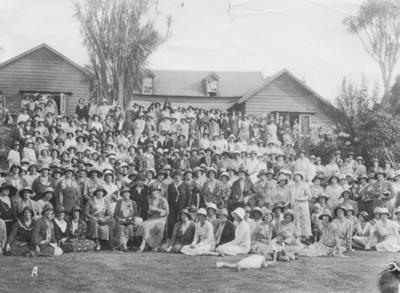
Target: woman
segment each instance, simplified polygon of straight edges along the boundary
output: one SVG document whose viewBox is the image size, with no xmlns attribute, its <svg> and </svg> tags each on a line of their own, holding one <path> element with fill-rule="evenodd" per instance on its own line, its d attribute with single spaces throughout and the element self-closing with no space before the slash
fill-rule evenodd
<svg viewBox="0 0 400 293">
<path fill-rule="evenodd" d="M 104 182 L 103 186 L 107 192 L 106 196 L 104 198 L 109 206 L 110 206 L 111 212 L 113 214 L 118 200 L 120 200 L 119 191 L 118 187 L 114 182 L 114 176 L 115 176 L 113 171 L 109 169 L 108 169 L 104 171 Z"/>
<path fill-rule="evenodd" d="M 227 203 L 231 192 L 231 184 L 229 181 L 230 177 L 228 173 L 227 172 L 223 172 L 219 177 L 220 183 L 217 196 L 217 204 L 218 208 L 225 208 L 227 207 Z"/>
<path fill-rule="evenodd" d="M 31 240 L 31 245 L 34 250 L 34 255 L 39 256 L 58 256 L 63 253 L 62 248 L 58 247 L 57 242 L 55 238 L 54 231 L 54 209 L 51 204 L 47 204 L 44 208 L 42 212 L 42 218 L 39 219 L 34 223 Z"/>
<path fill-rule="evenodd" d="M 116 225 L 115 229 L 116 233 L 117 245 L 122 251 L 128 251 L 127 242 L 132 239 L 135 235 L 138 221 L 139 221 L 136 202 L 130 199 L 130 189 L 126 187 L 121 190 L 122 197 L 116 204 L 114 212 L 114 218 L 116 221 Z"/>
<path fill-rule="evenodd" d="M 19 191 L 19 196 L 17 202 L 16 213 L 19 214 L 23 211 L 26 206 L 30 207 L 34 213 L 33 217 L 33 221 L 40 217 L 40 214 L 41 210 L 39 204 L 35 201 L 31 199 L 33 192 L 31 188 L 27 186 L 28 187 L 25 187 Z"/>
<path fill-rule="evenodd" d="M 4 182 L 0 188 L 0 219 L 4 221 L 5 222 L 7 235 L 9 235 L 11 231 L 15 217 L 16 217 L 16 208 L 14 202 L 11 198 L 16 194 L 17 189 L 14 187 L 5 183 Z"/>
<path fill-rule="evenodd" d="M 376 251 L 399 252 L 400 250 L 400 237 L 397 225 L 393 221 L 389 220 L 389 210 L 386 208 L 382 208 L 379 215 L 380 219 L 374 226 L 375 234 L 379 242 L 376 245 Z"/>
<path fill-rule="evenodd" d="M 67 213 L 71 212 L 73 207 L 77 205 L 80 206 L 81 204 L 81 197 L 80 188 L 74 177 L 74 170 L 71 166 L 65 169 L 64 175 L 58 183 L 55 189 L 56 199 L 56 206 L 61 208 L 61 206 L 65 209 Z"/>
<path fill-rule="evenodd" d="M 309 240 L 312 235 L 311 226 L 310 213 L 309 202 L 311 199 L 311 194 L 309 188 L 307 184 L 303 182 L 304 178 L 302 172 L 297 172 L 293 174 L 294 183 L 292 187 L 293 189 L 293 206 L 295 217 L 295 221 L 300 231 L 300 235 L 302 240 Z"/>
<path fill-rule="evenodd" d="M 32 183 L 32 188 L 33 192 L 37 195 L 32 199 L 37 200 L 39 200 L 44 191 L 45 190 L 51 186 L 52 182 L 51 178 L 49 174 L 50 169 L 48 165 L 42 165 L 39 170 L 40 174 Z"/>
<path fill-rule="evenodd" d="M 269 246 L 269 245 L 276 231 L 274 226 L 272 223 L 274 217 L 273 216 L 273 212 L 269 210 L 266 210 L 263 217 L 263 222 L 259 225 L 257 227 L 255 233 L 254 242 L 252 243 L 250 252 L 252 253 L 259 254 L 266 256 L 266 252 L 268 255 L 270 251 Z"/>
<path fill-rule="evenodd" d="M 150 188 L 150 192 L 148 214 L 148 219 L 139 225 L 135 236 L 142 236 L 142 242 L 137 252 L 143 252 L 146 248 L 146 246 L 150 246 L 152 248 L 157 248 L 160 244 L 162 240 L 166 224 L 166 220 L 168 216 L 169 212 L 169 208 L 167 200 L 161 196 L 161 186 L 158 184 L 153 184 Z"/>
<path fill-rule="evenodd" d="M 300 237 L 298 229 L 294 223 L 295 216 L 293 210 L 289 209 L 285 211 L 284 216 L 284 220 L 279 224 L 278 225 L 278 233 L 282 232 L 285 236 L 285 239 L 286 251 L 292 253 L 297 253 L 304 248 L 304 246 L 300 241 Z"/>
<path fill-rule="evenodd" d="M 274 205 L 283 203 L 288 205 L 290 201 L 292 196 L 291 195 L 291 189 L 289 185 L 288 186 L 288 181 L 287 177 L 283 174 L 280 174 L 277 180 L 277 185 L 273 192 L 272 201 Z"/>
<path fill-rule="evenodd" d="M 301 256 L 343 256 L 343 248 L 340 244 L 340 240 L 339 240 L 337 228 L 332 223 L 332 215 L 330 210 L 324 210 L 319 217 L 322 222 L 321 229 L 322 232 L 321 239 L 317 242 L 301 250 L 298 254 Z"/>
<path fill-rule="evenodd" d="M 324 178 L 319 175 L 317 175 L 312 179 L 312 183 L 313 183 L 310 187 L 311 198 L 311 202 L 312 204 L 316 203 L 318 195 L 323 194 L 325 194 L 325 190 L 321 185 L 321 183 L 323 179 Z"/>
<path fill-rule="evenodd" d="M 331 208 L 335 208 L 338 204 L 340 195 L 341 195 L 344 190 L 344 189 L 338 182 L 339 177 L 338 176 L 334 174 L 329 178 L 328 183 L 329 184 L 326 188 L 326 194 L 328 198 L 329 198 L 328 203 Z"/>
<path fill-rule="evenodd" d="M 235 238 L 230 242 L 221 245 L 217 247 L 216 252 L 218 252 L 220 256 L 231 255 L 235 255 L 248 254 L 250 250 L 251 244 L 251 237 L 250 228 L 248 224 L 244 221 L 245 213 L 244 209 L 239 207 L 232 212 L 232 216 L 237 224 L 235 232 Z"/>
<path fill-rule="evenodd" d="M 369 220 L 369 216 L 367 212 L 366 211 L 362 211 L 358 213 L 358 222 L 354 230 L 355 230 L 355 234 L 352 239 L 352 246 L 354 249 L 361 250 L 365 250 L 371 248 L 370 240 L 371 238 L 370 236 L 373 232 L 373 228 L 371 224 L 368 220 Z"/>
<path fill-rule="evenodd" d="M 191 220 L 191 216 L 188 209 L 181 209 L 178 216 L 180 221 L 175 224 L 170 243 L 168 245 L 165 249 L 166 252 L 171 253 L 179 253 L 183 247 L 192 243 L 195 233 L 195 224 Z"/>
<path fill-rule="evenodd" d="M 68 246 L 71 252 L 92 251 L 96 245 L 94 241 L 86 239 L 87 235 L 87 226 L 85 222 L 81 219 L 82 209 L 78 206 L 73 208 L 72 213 L 71 219 L 69 223 L 69 236 L 68 240 L 64 244 L 64 246 Z"/>
<path fill-rule="evenodd" d="M 195 234 L 192 243 L 181 248 L 181 253 L 188 255 L 195 256 L 200 255 L 210 254 L 215 247 L 215 243 L 213 227 L 211 223 L 207 219 L 207 213 L 204 208 L 200 208 L 197 212 L 197 221 L 195 225 Z"/>
<path fill-rule="evenodd" d="M 63 249 L 64 253 L 67 252 L 71 252 L 72 250 L 70 246 L 66 243 L 69 237 L 69 231 L 70 233 L 69 224 L 65 219 L 66 211 L 62 206 L 58 208 L 56 212 L 56 216 L 54 220 L 54 232 L 55 238 L 59 246 Z"/>
<path fill-rule="evenodd" d="M 215 168 L 211 167 L 207 170 L 207 175 L 208 179 L 204 184 L 202 190 L 201 195 L 204 199 L 206 203 L 206 205 L 209 203 L 213 203 L 217 204 L 219 188 L 219 182 L 216 178 L 217 172 Z"/>
<path fill-rule="evenodd" d="M 5 254 L 12 256 L 27 256 L 33 253 L 30 246 L 32 230 L 33 230 L 33 222 L 34 224 L 33 217 L 34 213 L 30 206 L 26 206 L 20 215 L 21 216 L 14 224 L 11 232 L 9 236 L 5 245 Z"/>
<path fill-rule="evenodd" d="M 333 220 L 333 223 L 337 229 L 339 240 L 339 245 L 342 247 L 340 248 L 350 252 L 352 249 L 352 225 L 350 221 L 346 218 L 346 213 L 347 211 L 345 207 L 341 206 L 337 206 L 334 211 L 334 215 L 337 217 Z"/>
<path fill-rule="evenodd" d="M 93 239 L 96 244 L 95 250 L 100 252 L 101 248 L 100 240 L 106 241 L 110 241 L 110 226 L 112 223 L 112 216 L 104 198 L 106 191 L 101 185 L 94 192 L 93 197 L 89 199 L 86 205 L 85 210 L 85 215 L 87 219 L 88 231 L 88 238 Z"/>
</svg>

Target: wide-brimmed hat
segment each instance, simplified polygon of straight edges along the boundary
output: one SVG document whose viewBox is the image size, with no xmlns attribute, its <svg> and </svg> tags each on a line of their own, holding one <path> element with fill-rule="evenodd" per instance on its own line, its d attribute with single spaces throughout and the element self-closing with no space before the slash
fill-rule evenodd
<svg viewBox="0 0 400 293">
<path fill-rule="evenodd" d="M 48 211 L 50 210 L 54 210 L 54 208 L 52 204 L 50 203 L 46 203 L 45 206 L 44 206 L 41 214 L 43 215 L 44 214 Z"/>
<path fill-rule="evenodd" d="M 287 175 L 282 174 L 280 175 L 279 175 L 277 179 L 277 183 L 278 183 L 283 180 L 285 180 L 287 185 L 288 181 L 288 180 L 286 176 Z"/>
<path fill-rule="evenodd" d="M 245 210 L 243 208 L 239 207 L 237 208 L 231 213 L 236 215 L 242 220 L 243 220 L 245 215 Z"/>
<path fill-rule="evenodd" d="M 203 208 L 201 208 L 197 210 L 197 214 L 200 215 L 208 216 L 207 215 L 207 213 L 205 209 Z"/>
<path fill-rule="evenodd" d="M 272 208 L 272 213 L 273 211 L 274 213 L 277 208 L 281 209 L 282 212 L 285 208 L 285 206 L 281 203 L 275 203 Z"/>
<path fill-rule="evenodd" d="M 25 186 L 19 191 L 19 195 L 21 196 L 25 193 L 23 192 L 27 192 L 25 191 L 29 192 L 31 195 L 33 192 L 33 191 L 31 187 L 29 186 Z"/>
<path fill-rule="evenodd" d="M 214 203 L 207 203 L 206 206 L 207 209 L 214 209 L 217 213 L 218 210 L 217 205 Z"/>
<path fill-rule="evenodd" d="M 125 186 L 121 189 L 120 193 L 121 195 L 126 192 L 130 193 L 130 188 L 126 186 Z"/>
<path fill-rule="evenodd" d="M 339 209 L 343 211 L 345 215 L 347 211 L 347 210 L 345 206 L 341 205 L 337 206 L 334 210 L 334 215 L 337 216 L 337 212 Z"/>
<path fill-rule="evenodd" d="M 66 213 L 67 211 L 66 210 L 63 206 L 59 206 L 56 210 L 56 214 Z"/>
<path fill-rule="evenodd" d="M 238 169 L 238 173 L 242 172 L 246 174 L 246 176 L 249 176 L 248 170 L 243 167 L 241 167 Z"/>
<path fill-rule="evenodd" d="M 328 182 L 330 185 L 333 178 L 336 178 L 338 182 L 339 178 L 338 174 L 333 174 L 329 177 Z"/>
<path fill-rule="evenodd" d="M 229 217 L 229 214 L 227 209 L 225 208 L 221 208 L 223 209 L 220 209 L 217 211 L 217 215 L 226 215 L 224 216 Z"/>
<path fill-rule="evenodd" d="M 329 217 L 329 221 L 332 221 L 332 213 L 329 209 L 325 209 L 321 214 L 319 217 L 319 218 L 321 221 L 323 216 L 327 216 Z"/>
<path fill-rule="evenodd" d="M 186 208 L 181 209 L 179 210 L 179 214 L 184 213 L 182 214 L 186 214 L 189 218 L 190 219 L 191 219 L 191 215 L 188 209 Z"/>
<path fill-rule="evenodd" d="M 386 214 L 389 216 L 390 216 L 389 210 L 385 207 L 382 207 L 380 211 L 379 215 Z"/>
<path fill-rule="evenodd" d="M 221 178 L 225 176 L 229 181 L 230 177 L 229 174 L 225 171 L 226 172 L 222 172 L 219 178 L 221 181 Z"/>
<path fill-rule="evenodd" d="M 175 170 L 174 172 L 173 170 L 172 177 L 178 176 L 182 176 L 183 175 L 181 170 Z"/>
<path fill-rule="evenodd" d="M 99 170 L 97 169 L 93 169 L 88 172 L 88 176 L 91 177 L 93 173 L 95 173 L 99 176 L 97 177 L 100 177 L 104 174 Z"/>
<path fill-rule="evenodd" d="M 348 193 L 347 194 L 350 196 L 348 197 L 352 197 L 352 193 L 351 190 L 345 189 L 347 190 L 345 190 L 342 192 L 341 193 L 340 198 L 344 198 L 344 194 Z"/>
<path fill-rule="evenodd" d="M 268 209 L 268 208 L 262 207 L 264 208 L 261 208 L 262 212 L 262 216 L 263 220 L 269 213 L 273 218 L 274 216 L 274 215 L 273 211 Z"/>
<path fill-rule="evenodd" d="M 313 184 L 316 180 L 321 180 L 322 182 L 323 179 L 324 178 L 319 175 L 315 175 L 317 176 L 313 176 L 315 177 L 311 180 Z"/>
<path fill-rule="evenodd" d="M 151 183 L 149 190 L 149 194 L 151 194 L 153 192 L 158 190 L 159 191 L 163 190 L 161 189 L 161 185 L 157 183 L 153 183 L 152 185 Z"/>
<path fill-rule="evenodd" d="M 6 182 L 4 183 L 0 186 L 0 192 L 1 192 L 6 189 L 10 190 L 9 191 L 9 196 L 11 197 L 15 195 L 17 191 L 17 189 L 13 186 L 9 184 L 7 184 Z"/>
<path fill-rule="evenodd" d="M 375 172 L 375 176 L 374 176 L 376 180 L 378 174 L 382 174 L 386 179 L 387 175 L 386 173 L 382 168 L 378 168 Z"/>
<path fill-rule="evenodd" d="M 71 210 L 71 214 L 74 214 L 72 213 L 79 211 L 77 212 L 82 212 L 83 211 L 81 207 L 78 205 L 74 206 Z"/>
<path fill-rule="evenodd" d="M 206 174 L 207 174 L 208 177 L 210 172 L 214 172 L 215 175 L 217 175 L 217 170 L 213 167 L 209 167 Z"/>
<path fill-rule="evenodd" d="M 317 195 L 317 200 L 320 198 L 324 198 L 327 202 L 329 199 L 329 198 L 326 194 L 322 193 L 321 193 Z"/>
<path fill-rule="evenodd" d="M 259 207 L 254 207 L 252 211 L 254 215 L 254 212 L 259 212 L 261 216 L 263 216 L 263 212 L 261 208 Z"/>
<path fill-rule="evenodd" d="M 106 189 L 102 186 L 101 185 L 99 186 L 94 190 L 93 195 L 95 195 L 98 191 L 102 191 L 103 192 L 103 196 L 107 194 L 107 193 Z"/>
<path fill-rule="evenodd" d="M 31 212 L 31 214 L 32 218 L 35 214 L 31 206 L 25 206 L 23 210 L 20 212 L 20 216 L 24 215 L 25 211 L 27 211 L 27 210 Z"/>
<path fill-rule="evenodd" d="M 369 216 L 368 212 L 364 211 L 362 211 L 358 213 L 357 216 L 361 216 L 367 221 L 369 220 Z"/>
<path fill-rule="evenodd" d="M 294 176 L 299 175 L 300 176 L 302 181 L 304 180 L 304 176 L 302 172 L 297 171 L 293 173 L 293 177 L 296 177 Z"/>
</svg>

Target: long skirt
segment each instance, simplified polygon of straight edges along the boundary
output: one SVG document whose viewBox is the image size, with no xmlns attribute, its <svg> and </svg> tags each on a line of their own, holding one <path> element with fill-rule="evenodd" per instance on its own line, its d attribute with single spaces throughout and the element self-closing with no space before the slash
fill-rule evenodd
<svg viewBox="0 0 400 293">
<path fill-rule="evenodd" d="M 234 244 L 228 242 L 228 243 L 221 245 L 216 248 L 216 251 L 219 253 L 223 253 L 223 254 L 235 256 L 236 255 L 245 255 L 249 253 L 250 249 L 245 247 L 244 247 Z"/>
<path fill-rule="evenodd" d="M 29 243 L 14 241 L 14 242 L 10 244 L 10 251 L 8 255 L 13 256 L 23 256 L 27 255 L 30 251 L 30 248 Z"/>
<path fill-rule="evenodd" d="M 378 251 L 395 252 L 399 252 L 400 250 L 400 242 L 398 238 L 394 235 L 390 235 L 390 236 L 385 237 L 385 239 L 377 244 L 376 245 L 376 250 Z"/>
<path fill-rule="evenodd" d="M 311 225 L 310 215 L 308 202 L 297 202 L 294 206 L 295 221 L 300 233 L 300 236 L 304 237 L 308 237 L 307 238 L 312 236 Z"/>
<path fill-rule="evenodd" d="M 101 225 L 96 221 L 92 220 L 88 220 L 87 223 L 87 229 L 88 227 L 87 233 L 87 237 L 91 239 L 110 240 L 110 225 Z"/>
<path fill-rule="evenodd" d="M 140 224 L 139 225 L 136 232 L 136 236 L 141 236 L 147 242 L 150 247 L 154 248 L 159 246 L 162 240 L 165 229 L 166 223 L 166 219 L 167 218 L 164 217 L 160 218 L 149 219 Z"/>
<path fill-rule="evenodd" d="M 359 248 L 365 249 L 369 242 L 370 244 L 374 241 L 370 241 L 372 240 L 370 239 L 375 237 L 363 236 L 353 236 L 352 238 L 353 242 L 356 246 L 356 248 L 361 249 Z M 375 244 L 369 246 L 375 247 L 374 246 L 376 245 L 376 241 L 375 240 Z"/>
<path fill-rule="evenodd" d="M 80 252 L 93 251 L 96 245 L 94 241 L 89 239 L 70 239 L 69 241 L 63 244 L 62 243 L 62 248 L 65 253 L 74 252 Z"/>
<path fill-rule="evenodd" d="M 212 245 L 207 243 L 208 244 L 201 243 L 199 244 L 195 244 L 193 249 L 190 245 L 188 245 L 184 246 L 181 250 L 181 254 L 182 253 L 186 255 L 197 256 L 206 254 L 210 253 L 213 249 Z"/>
</svg>

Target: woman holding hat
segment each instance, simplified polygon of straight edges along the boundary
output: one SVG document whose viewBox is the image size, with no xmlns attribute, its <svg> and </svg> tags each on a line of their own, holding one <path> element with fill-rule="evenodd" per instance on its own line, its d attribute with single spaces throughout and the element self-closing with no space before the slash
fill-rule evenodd
<svg viewBox="0 0 400 293">
<path fill-rule="evenodd" d="M 58 246 L 55 238 L 54 229 L 54 209 L 51 204 L 47 204 L 44 208 L 42 212 L 42 217 L 37 220 L 34 224 L 32 232 L 31 243 L 32 249 L 34 249 L 34 254 L 37 256 L 57 256 L 63 253 L 62 249 Z"/>
<path fill-rule="evenodd" d="M 397 224 L 390 220 L 389 219 L 390 214 L 388 208 L 381 208 L 379 216 L 380 219 L 374 226 L 375 233 L 379 242 L 376 245 L 376 251 L 396 252 L 400 252 L 400 237 Z"/>
<path fill-rule="evenodd" d="M 248 254 L 250 250 L 251 244 L 251 234 L 249 226 L 244 219 L 245 215 L 244 209 L 239 207 L 235 209 L 232 213 L 233 218 L 237 224 L 235 231 L 235 237 L 232 241 L 219 246 L 216 248 L 216 252 L 218 252 L 220 256 L 229 255 L 235 255 Z"/>
<path fill-rule="evenodd" d="M 130 189 L 126 187 L 121 190 L 121 197 L 116 204 L 114 212 L 114 218 L 116 221 L 115 232 L 116 236 L 115 237 L 118 242 L 117 246 L 123 251 L 128 251 L 127 244 L 128 240 L 133 239 L 136 233 L 137 225 L 139 221 L 138 215 L 136 202 L 130 199 Z"/>
<path fill-rule="evenodd" d="M 150 188 L 149 192 L 150 194 L 149 196 L 148 219 L 139 225 L 135 236 L 142 236 L 142 242 L 137 252 L 143 252 L 148 245 L 151 248 L 156 249 L 159 247 L 163 237 L 167 219 L 169 214 L 169 206 L 167 200 L 161 196 L 161 186 L 158 184 L 153 184 Z"/>
<path fill-rule="evenodd" d="M 370 248 L 376 246 L 371 244 L 371 235 L 373 232 L 373 228 L 370 222 L 369 221 L 369 216 L 367 212 L 366 211 L 362 211 L 357 214 L 358 221 L 357 225 L 355 227 L 355 234 L 352 239 L 352 245 L 353 249 L 362 250 L 370 249 Z"/>
<path fill-rule="evenodd" d="M 71 167 L 67 167 L 64 172 L 64 176 L 60 179 L 55 188 L 55 200 L 57 208 L 62 206 L 66 211 L 66 213 L 70 213 L 73 207 L 77 205 L 82 205 L 82 200 L 80 187 L 77 182 L 75 178 L 74 169 Z"/>
<path fill-rule="evenodd" d="M 294 182 L 292 192 L 293 197 L 292 200 L 293 208 L 295 216 L 295 221 L 299 228 L 300 235 L 303 240 L 308 240 L 312 236 L 310 214 L 309 202 L 311 199 L 311 194 L 309 188 L 307 184 L 303 182 L 304 178 L 302 172 L 295 172 L 293 176 Z"/>
<path fill-rule="evenodd" d="M 68 232 L 69 236 L 66 242 L 64 242 L 64 246 L 68 248 L 71 252 L 76 252 L 91 251 L 95 249 L 96 245 L 94 241 L 87 239 L 87 226 L 85 222 L 82 218 L 82 210 L 79 206 L 75 206 L 71 212 L 71 218 L 68 224 L 69 230 Z"/>
<path fill-rule="evenodd" d="M 270 253 L 269 245 L 274 235 L 276 234 L 275 227 L 272 223 L 273 219 L 273 212 L 269 210 L 266 210 L 263 215 L 263 222 L 257 226 L 254 235 L 254 240 L 251 245 L 250 253 L 261 254 L 265 256 L 269 255 Z"/>
<path fill-rule="evenodd" d="M 183 247 L 192 243 L 195 233 L 195 224 L 191 220 L 191 216 L 188 209 L 184 209 L 180 210 L 179 215 L 178 213 L 179 220 L 174 226 L 172 234 L 171 240 L 164 249 L 167 253 L 179 253 Z"/>
<path fill-rule="evenodd" d="M 4 247 L 4 252 L 6 255 L 17 256 L 27 256 L 30 254 L 31 250 L 30 244 L 32 231 L 34 222 L 32 218 L 34 213 L 31 208 L 27 205 L 20 214 L 20 216 L 17 220 L 13 225 L 11 232 Z"/>
<path fill-rule="evenodd" d="M 346 217 L 347 209 L 343 206 L 340 205 L 335 208 L 334 213 L 334 214 L 336 218 L 333 220 L 333 224 L 334 224 L 337 230 L 339 240 L 339 244 L 342 249 L 347 251 L 351 251 L 352 249 L 352 240 L 353 228 L 352 224 Z"/>
<path fill-rule="evenodd" d="M 197 217 L 198 221 L 195 224 L 195 234 L 192 243 L 189 245 L 184 246 L 181 250 L 181 253 L 194 256 L 199 255 L 210 254 L 212 250 L 214 250 L 215 246 L 214 231 L 212 224 L 207 220 L 207 213 L 204 208 L 200 208 L 197 212 Z"/>
<path fill-rule="evenodd" d="M 96 246 L 95 250 L 101 250 L 101 245 L 100 240 L 106 241 L 110 241 L 110 226 L 112 223 L 112 215 L 106 201 L 105 201 L 104 197 L 107 191 L 101 186 L 98 186 L 94 192 L 92 197 L 88 200 L 85 209 L 85 215 L 87 219 L 88 231 L 88 238 L 92 239 L 96 242 Z"/>
</svg>

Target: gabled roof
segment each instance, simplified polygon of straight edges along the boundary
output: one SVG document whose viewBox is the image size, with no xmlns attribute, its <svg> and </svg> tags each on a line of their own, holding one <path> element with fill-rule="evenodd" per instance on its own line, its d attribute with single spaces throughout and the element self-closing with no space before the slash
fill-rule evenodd
<svg viewBox="0 0 400 293">
<path fill-rule="evenodd" d="M 315 91 L 291 72 L 290 71 L 286 69 L 282 69 L 274 75 L 267 78 L 260 84 L 255 87 L 248 92 L 241 98 L 239 99 L 238 104 L 240 104 L 246 101 L 253 96 L 269 85 L 275 80 L 285 74 L 286 74 L 294 80 L 313 95 L 314 97 L 322 103 L 329 108 L 335 107 L 331 104 L 331 103 L 321 96 Z"/>
<path fill-rule="evenodd" d="M 43 43 L 12 58 L 11 58 L 0 64 L 0 68 L 1 68 L 16 61 L 33 53 L 43 48 L 47 49 L 48 50 L 62 59 L 86 75 L 90 75 L 91 73 L 90 71 L 84 68 L 70 59 L 65 56 L 53 48 L 48 45 L 44 43 Z"/>
<path fill-rule="evenodd" d="M 181 96 L 204 97 L 205 95 L 203 82 L 204 78 L 213 73 L 218 76 L 218 96 L 225 97 L 241 97 L 251 89 L 259 84 L 264 80 L 261 72 L 231 71 L 199 71 L 177 70 L 156 70 L 152 69 L 151 71 L 155 74 L 153 85 L 153 94 L 163 96 Z"/>
<path fill-rule="evenodd" d="M 212 78 L 213 78 L 218 81 L 219 80 L 219 76 L 214 72 L 210 72 L 203 80 L 207 81 L 208 80 Z"/>
</svg>

